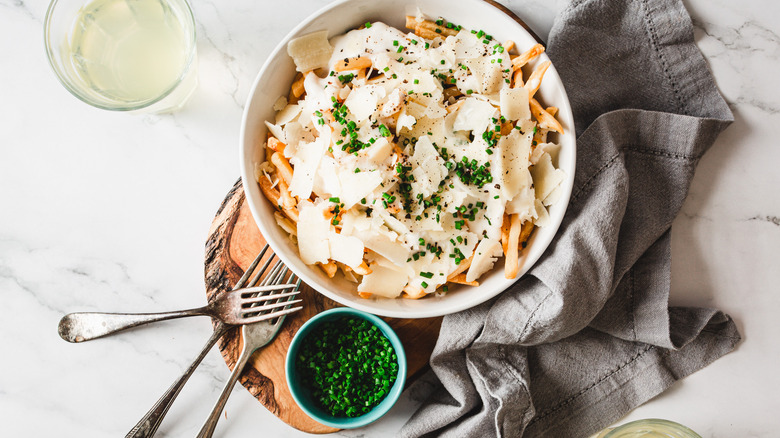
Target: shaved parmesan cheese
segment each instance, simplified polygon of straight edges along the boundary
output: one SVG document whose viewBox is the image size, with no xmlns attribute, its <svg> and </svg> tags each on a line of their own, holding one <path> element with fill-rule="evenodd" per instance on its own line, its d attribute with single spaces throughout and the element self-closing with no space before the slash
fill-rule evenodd
<svg viewBox="0 0 780 438">
<path fill-rule="evenodd" d="M 484 46 L 479 44 L 481 42 L 476 36 L 476 35 L 467 30 L 462 30 L 453 38 L 448 38 L 447 43 L 451 42 L 456 58 L 463 59 L 476 58 L 486 53 Z"/>
<path fill-rule="evenodd" d="M 531 116 L 529 104 L 529 93 L 524 87 L 517 87 L 515 88 L 502 88 L 500 92 L 500 104 L 501 114 L 509 120 L 521 120 L 530 119 Z"/>
<path fill-rule="evenodd" d="M 330 230 L 330 224 L 328 219 L 324 216 L 322 208 L 309 203 L 302 203 L 300 207 L 298 227 L 298 245 L 302 261 L 307 264 L 322 263 L 327 263 L 330 256 L 330 250 L 327 238 Z"/>
<path fill-rule="evenodd" d="M 409 228 L 407 228 L 405 224 L 397 219 L 386 211 L 382 209 L 376 209 L 375 214 L 379 215 L 384 221 L 387 227 L 400 235 L 404 235 L 409 233 Z"/>
<path fill-rule="evenodd" d="M 272 135 L 279 140 L 284 143 L 286 143 L 286 139 L 285 134 L 283 128 L 278 125 L 270 123 L 267 121 L 265 121 L 265 124 L 269 130 Z"/>
<path fill-rule="evenodd" d="M 549 206 L 555 203 L 557 203 L 561 196 L 563 190 L 563 186 L 559 184 L 556 188 L 551 191 L 549 195 L 542 200 L 544 205 L 545 206 Z"/>
<path fill-rule="evenodd" d="M 552 164 L 550 154 L 544 153 L 537 164 L 531 170 L 531 174 L 533 178 L 536 197 L 537 199 L 544 200 L 565 178 L 565 172 L 559 169 L 555 169 Z"/>
<path fill-rule="evenodd" d="M 535 225 L 539 227 L 544 227 L 548 225 L 550 221 L 550 217 L 547 210 L 540 200 L 536 199 L 534 202 L 534 205 L 537 217 L 535 221 Z"/>
<path fill-rule="evenodd" d="M 287 97 L 283 96 L 280 96 L 275 102 L 273 106 L 274 111 L 279 111 L 283 109 L 284 107 L 288 105 L 288 101 Z"/>
<path fill-rule="evenodd" d="M 314 183 L 314 178 L 323 155 L 330 143 L 330 128 L 321 131 L 319 136 L 315 141 L 310 143 L 300 144 L 294 157 L 290 160 L 291 164 L 295 166 L 292 179 L 289 188 L 292 195 L 302 199 L 308 199 L 312 192 Z"/>
<path fill-rule="evenodd" d="M 368 119 L 377 109 L 377 103 L 379 99 L 385 97 L 385 91 L 383 87 L 367 85 L 353 90 L 349 95 L 344 103 L 352 114 L 353 114 L 358 122 Z"/>
<path fill-rule="evenodd" d="M 330 259 L 340 262 L 354 269 L 361 265 L 363 261 L 364 247 L 363 242 L 359 239 L 355 237 L 336 233 L 332 231 L 328 235 L 328 241 L 330 253 Z"/>
<path fill-rule="evenodd" d="M 494 167 L 491 169 L 494 176 L 494 180 L 501 182 L 501 193 L 507 199 L 512 199 L 524 187 L 530 186 L 531 183 L 530 176 L 527 169 L 529 164 L 528 158 L 531 146 L 532 136 L 528 134 L 521 134 L 519 130 L 513 129 L 509 135 L 501 137 L 497 145 L 499 153 L 494 160 Z"/>
<path fill-rule="evenodd" d="M 387 99 L 382 106 L 380 113 L 381 116 L 385 117 L 389 117 L 401 110 L 403 104 L 405 100 L 405 96 L 400 88 L 396 88 L 388 95 Z"/>
<path fill-rule="evenodd" d="M 364 275 L 361 282 L 357 288 L 359 292 L 366 292 L 389 298 L 394 298 L 399 296 L 408 281 L 408 277 L 397 271 L 392 269 L 377 265 L 371 265 L 372 273 Z"/>
<path fill-rule="evenodd" d="M 314 141 L 314 137 L 311 131 L 304 128 L 299 122 L 293 121 L 284 125 L 284 135 L 286 142 L 286 146 L 284 149 L 284 156 L 289 159 L 297 152 L 298 145 L 301 141 L 306 143 Z"/>
<path fill-rule="evenodd" d="M 428 136 L 419 139 L 416 144 L 414 154 L 410 160 L 413 169 L 412 173 L 415 179 L 411 184 L 414 191 L 418 193 L 422 193 L 426 198 L 432 195 L 438 188 L 439 184 L 443 179 L 447 175 L 448 171 L 439 155 Z"/>
<path fill-rule="evenodd" d="M 467 59 L 463 62 L 469 69 L 478 82 L 479 86 L 474 92 L 481 94 L 491 94 L 499 92 L 504 82 L 502 69 L 504 68 L 502 64 L 495 62 L 496 58 L 484 56 L 480 57 Z M 507 66 L 508 64 L 508 55 L 507 58 Z"/>
<path fill-rule="evenodd" d="M 291 121 L 300 114 L 301 110 L 300 106 L 296 104 L 292 104 L 286 106 L 280 111 L 276 114 L 276 124 L 281 126 Z"/>
<path fill-rule="evenodd" d="M 341 169 L 338 174 L 338 178 L 340 182 L 341 190 L 339 194 L 340 199 L 346 209 L 350 208 L 362 199 L 372 193 L 383 181 L 381 174 L 377 171 L 371 171 L 355 173 L 348 169 Z"/>
<path fill-rule="evenodd" d="M 330 44 L 327 37 L 328 31 L 319 31 L 291 40 L 288 44 L 287 49 L 288 53 L 292 58 L 296 66 L 296 70 L 303 73 L 320 68 L 327 68 L 329 60 L 333 52 L 333 48 Z"/>
<path fill-rule="evenodd" d="M 278 225 L 286 232 L 291 235 L 297 235 L 296 224 L 285 217 L 277 211 L 278 212 L 274 212 L 274 217 Z"/>
<path fill-rule="evenodd" d="M 318 196 L 322 198 L 328 198 L 341 193 L 341 185 L 337 173 L 337 165 L 334 159 L 328 156 L 323 156 L 315 176 L 312 191 Z"/>
<path fill-rule="evenodd" d="M 453 128 L 456 130 L 471 131 L 476 138 L 479 138 L 491 122 L 492 118 L 496 117 L 497 110 L 489 103 L 479 99 L 473 97 L 466 98 L 457 113 Z"/>
<path fill-rule="evenodd" d="M 393 150 L 392 146 L 385 137 L 380 137 L 367 151 L 367 157 L 375 163 L 381 163 L 385 161 L 391 154 Z"/>
<path fill-rule="evenodd" d="M 533 187 L 525 187 L 519 191 L 515 197 L 506 205 L 506 213 L 511 214 L 519 214 L 522 219 L 535 218 L 534 202 L 536 198 L 535 197 L 535 192 Z"/>
<path fill-rule="evenodd" d="M 406 261 L 410 255 L 410 249 L 403 245 L 391 239 L 385 235 L 374 230 L 362 231 L 352 233 L 364 242 L 365 247 L 379 254 L 398 266 L 406 266 Z"/>
<path fill-rule="evenodd" d="M 399 135 L 403 129 L 411 130 L 416 123 L 416 118 L 410 115 L 406 114 L 404 109 L 399 116 L 396 125 L 396 135 Z"/>
<path fill-rule="evenodd" d="M 474 281 L 492 268 L 497 258 L 503 254 L 502 245 L 498 240 L 488 238 L 484 238 L 480 242 L 475 251 L 472 262 L 468 270 L 466 277 L 466 281 Z"/>
</svg>

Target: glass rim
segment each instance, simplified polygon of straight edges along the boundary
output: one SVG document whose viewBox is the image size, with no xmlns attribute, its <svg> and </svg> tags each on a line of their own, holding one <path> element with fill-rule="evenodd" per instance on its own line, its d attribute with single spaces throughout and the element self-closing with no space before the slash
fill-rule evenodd
<svg viewBox="0 0 780 438">
<path fill-rule="evenodd" d="M 647 419 L 642 419 L 629 422 L 614 428 L 605 435 L 604 438 L 619 437 L 621 432 L 630 432 L 635 427 L 645 425 L 663 425 L 671 428 L 677 432 L 681 432 L 687 435 L 691 438 L 701 438 L 701 436 L 689 428 L 679 423 L 669 420 L 654 418 L 649 418 Z"/>
<path fill-rule="evenodd" d="M 55 58 L 50 29 L 57 4 L 63 0 L 51 0 L 47 9 L 44 21 L 44 44 L 48 62 L 59 82 L 75 97 L 88 105 L 105 110 L 121 112 L 126 112 L 140 110 L 147 108 L 163 100 L 179 87 L 195 62 L 197 52 L 196 48 L 197 36 L 196 24 L 194 18 L 194 14 L 188 0 L 173 0 L 181 3 L 185 6 L 184 11 L 191 26 L 189 34 L 191 46 L 186 64 L 177 80 L 167 89 L 157 97 L 135 104 L 120 106 L 110 106 L 83 95 L 71 82 L 65 73 L 61 71 Z M 83 0 L 83 5 L 95 0 Z"/>
</svg>

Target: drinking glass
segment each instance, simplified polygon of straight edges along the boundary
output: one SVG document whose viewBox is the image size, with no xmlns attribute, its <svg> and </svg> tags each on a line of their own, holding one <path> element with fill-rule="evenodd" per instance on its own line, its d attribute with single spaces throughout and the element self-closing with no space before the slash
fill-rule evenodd
<svg viewBox="0 0 780 438">
<path fill-rule="evenodd" d="M 197 86 L 197 55 L 194 17 L 187 0 L 52 0 L 47 11 L 44 26 L 44 39 L 49 62 L 57 77 L 67 90 L 79 99 L 93 106 L 108 110 L 147 113 L 161 113 L 175 111 L 185 103 Z"/>
</svg>

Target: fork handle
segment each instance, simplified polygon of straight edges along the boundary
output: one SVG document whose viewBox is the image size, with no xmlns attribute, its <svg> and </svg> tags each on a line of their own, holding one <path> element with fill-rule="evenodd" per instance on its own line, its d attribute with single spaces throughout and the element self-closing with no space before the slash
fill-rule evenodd
<svg viewBox="0 0 780 438">
<path fill-rule="evenodd" d="M 157 313 L 107 313 L 85 312 L 67 314 L 60 320 L 58 328 L 59 335 L 68 342 L 76 343 L 90 340 L 101 337 L 120 331 L 148 323 L 184 317 L 200 315 L 211 315 L 207 306 L 199 308 L 180 311 Z"/>
<path fill-rule="evenodd" d="M 230 326 L 223 323 L 218 323 L 212 335 L 209 339 L 199 355 L 182 375 L 162 396 L 152 407 L 128 433 L 125 438 L 148 438 L 154 435 L 162 422 L 169 409 L 185 384 L 207 354 L 215 344 L 228 330 Z"/>
<path fill-rule="evenodd" d="M 196 438 L 211 438 L 214 432 L 222 411 L 242 371 L 246 365 L 254 350 L 250 351 L 245 347 L 241 353 L 233 370 L 229 379 L 226 383 L 220 396 L 213 408 L 211 413 L 198 434 Z"/>
</svg>

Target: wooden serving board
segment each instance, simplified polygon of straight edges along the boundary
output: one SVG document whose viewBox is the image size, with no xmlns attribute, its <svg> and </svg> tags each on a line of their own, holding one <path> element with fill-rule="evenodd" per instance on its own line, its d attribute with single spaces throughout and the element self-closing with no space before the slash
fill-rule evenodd
<svg viewBox="0 0 780 438">
<path fill-rule="evenodd" d="M 318 423 L 306 415 L 294 402 L 286 382 L 284 367 L 287 350 L 292 338 L 303 323 L 317 313 L 341 305 L 327 298 L 305 284 L 302 288 L 303 310 L 288 316 L 276 338 L 268 345 L 254 354 L 239 381 L 270 411 L 288 424 L 300 430 L 311 433 L 330 433 L 338 430 Z M 231 289 L 266 243 L 256 225 L 246 202 L 240 179 L 230 191 L 221 205 L 211 226 L 206 244 L 205 279 L 208 298 Z M 408 370 L 407 384 L 421 374 L 426 368 L 437 338 L 441 322 L 441 317 L 425 319 L 404 319 L 384 318 L 398 334 L 406 351 Z M 236 328 L 229 331 L 218 344 L 226 364 L 232 371 L 240 352 L 240 330 Z"/>
</svg>

